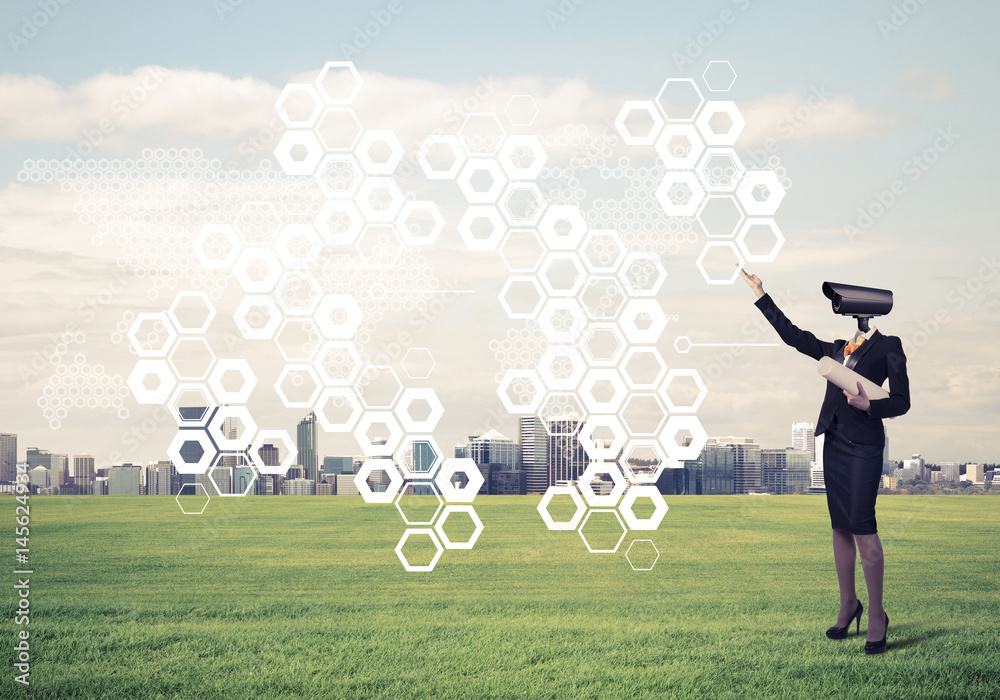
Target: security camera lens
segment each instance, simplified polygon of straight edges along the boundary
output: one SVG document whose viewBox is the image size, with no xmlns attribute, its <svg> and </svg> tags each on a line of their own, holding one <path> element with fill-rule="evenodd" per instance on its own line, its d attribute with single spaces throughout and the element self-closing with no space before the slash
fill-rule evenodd
<svg viewBox="0 0 1000 700">
<path fill-rule="evenodd" d="M 839 294 L 835 293 L 832 299 L 832 303 L 833 309 L 836 312 L 840 310 L 841 305 L 843 297 Z"/>
</svg>

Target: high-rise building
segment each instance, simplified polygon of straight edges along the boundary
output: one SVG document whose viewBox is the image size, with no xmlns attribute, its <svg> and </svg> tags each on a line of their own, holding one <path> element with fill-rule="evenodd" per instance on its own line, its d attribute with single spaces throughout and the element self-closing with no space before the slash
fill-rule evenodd
<svg viewBox="0 0 1000 700">
<path fill-rule="evenodd" d="M 172 495 L 172 483 L 173 469 L 172 464 L 168 461 L 159 461 L 149 463 L 146 468 L 146 484 L 145 491 L 147 495 Z"/>
<path fill-rule="evenodd" d="M 283 483 L 284 495 L 316 495 L 316 484 L 313 480 L 301 478 L 295 478 L 293 479 L 286 479 Z"/>
<path fill-rule="evenodd" d="M 895 467 L 894 463 L 889 460 L 889 443 L 887 431 L 887 427 L 883 424 L 884 443 L 882 460 L 883 464 L 882 473 L 890 476 Z"/>
<path fill-rule="evenodd" d="M 47 469 L 51 470 L 52 466 L 52 456 L 51 452 L 47 450 L 43 450 L 33 447 L 26 448 L 26 462 L 29 466 L 29 470 L 38 466 L 43 466 Z"/>
<path fill-rule="evenodd" d="M 687 481 L 685 488 L 686 493 L 693 495 L 733 494 L 735 479 L 735 452 L 728 446 L 721 446 L 712 444 L 704 447 L 696 460 L 688 460 L 684 462 Z"/>
<path fill-rule="evenodd" d="M 762 488 L 775 494 L 804 493 L 808 491 L 811 485 L 811 454 L 808 450 L 800 449 L 776 448 L 767 448 L 760 451 L 761 468 L 761 484 Z"/>
<path fill-rule="evenodd" d="M 278 448 L 273 444 L 264 442 L 258 450 L 258 455 L 263 465 L 271 467 L 278 467 L 281 463 L 280 456 Z M 276 495 L 280 493 L 280 475 L 275 474 L 273 475 L 262 475 L 258 481 L 257 493 L 260 495 Z M 268 486 L 264 484 L 267 481 L 272 483 Z"/>
<path fill-rule="evenodd" d="M 825 493 L 825 480 L 823 471 L 823 467 L 821 465 L 817 466 L 813 466 L 810 470 L 810 493 Z"/>
<path fill-rule="evenodd" d="M 113 466 L 108 469 L 107 484 L 107 494 L 111 496 L 122 495 L 136 496 L 141 495 L 141 468 L 138 466 Z"/>
<path fill-rule="evenodd" d="M 305 478 L 316 482 L 318 469 L 316 417 L 314 412 L 310 412 L 297 426 L 297 440 L 298 460 L 305 470 Z"/>
<path fill-rule="evenodd" d="M 940 466 L 941 481 L 958 482 L 960 478 L 960 463 L 954 462 L 942 462 Z"/>
<path fill-rule="evenodd" d="M 47 490 L 51 488 L 50 470 L 44 466 L 39 465 L 28 469 L 29 484 L 34 487 L 33 491 L 36 493 L 43 489 Z"/>
<path fill-rule="evenodd" d="M 91 455 L 75 455 L 73 459 L 73 477 L 75 489 L 78 495 L 87 495 L 95 493 L 93 486 L 96 477 L 95 462 L 95 458 Z"/>
<path fill-rule="evenodd" d="M 52 454 L 51 459 L 51 478 L 53 487 L 60 487 L 64 484 L 70 484 L 69 463 L 68 454 Z"/>
<path fill-rule="evenodd" d="M 17 434 L 2 433 L 0 436 L 0 482 L 15 482 L 17 471 Z"/>
<path fill-rule="evenodd" d="M 495 430 L 490 430 L 478 436 L 470 436 L 466 456 L 476 463 L 484 477 L 484 481 L 479 493 L 488 495 L 491 486 L 496 487 L 491 478 L 493 471 L 498 471 L 502 469 L 515 470 L 517 466 L 517 445 L 513 440 Z"/>
<path fill-rule="evenodd" d="M 734 456 L 734 494 L 746 494 L 761 488 L 760 446 L 751 438 L 739 437 L 708 438 L 708 443 L 726 447 L 732 451 Z"/>
<path fill-rule="evenodd" d="M 336 477 L 336 495 L 359 495 L 358 489 L 354 481 L 355 476 L 352 474 L 338 474 Z"/>
<path fill-rule="evenodd" d="M 521 416 L 520 421 L 520 442 L 519 449 L 520 469 L 525 475 L 527 493 L 544 493 L 549 486 L 548 457 L 548 435 L 541 418 L 530 416 Z"/>
<path fill-rule="evenodd" d="M 970 463 L 966 465 L 966 480 L 975 484 L 985 484 L 984 471 L 984 466 L 981 464 Z"/>
<path fill-rule="evenodd" d="M 581 420 L 574 413 L 551 418 L 547 423 L 549 433 L 548 442 L 548 484 L 555 484 L 559 482 L 576 482 L 589 463 L 588 457 L 578 438 L 578 434 Z"/>
<path fill-rule="evenodd" d="M 792 448 L 798 450 L 807 450 L 810 454 L 810 461 L 814 462 L 816 458 L 815 429 L 814 424 L 806 422 L 792 423 Z"/>
<path fill-rule="evenodd" d="M 322 471 L 326 474 L 341 474 L 353 471 L 353 458 L 344 456 L 327 456 L 323 458 Z"/>
<path fill-rule="evenodd" d="M 903 460 L 902 468 L 912 470 L 915 475 L 911 478 L 927 481 L 929 480 L 928 470 L 922 457 L 920 454 L 914 454 L 910 460 Z"/>
</svg>

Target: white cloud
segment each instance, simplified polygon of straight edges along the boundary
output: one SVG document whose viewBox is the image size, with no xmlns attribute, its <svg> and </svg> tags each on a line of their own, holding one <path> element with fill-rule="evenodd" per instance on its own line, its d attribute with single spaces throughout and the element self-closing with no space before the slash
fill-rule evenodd
<svg viewBox="0 0 1000 700">
<path fill-rule="evenodd" d="M 950 76 L 943 72 L 925 65 L 916 65 L 909 68 L 906 74 L 907 87 L 904 89 L 904 93 L 911 96 L 930 100 L 935 102 L 939 102 L 952 98 L 954 94 Z"/>
</svg>

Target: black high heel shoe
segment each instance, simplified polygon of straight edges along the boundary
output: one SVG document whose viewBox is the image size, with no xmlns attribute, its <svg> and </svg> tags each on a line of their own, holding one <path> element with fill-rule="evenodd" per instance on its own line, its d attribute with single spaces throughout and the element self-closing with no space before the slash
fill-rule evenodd
<svg viewBox="0 0 1000 700">
<path fill-rule="evenodd" d="M 834 626 L 827 629 L 826 636 L 831 639 L 843 639 L 847 637 L 851 620 L 856 620 L 856 634 L 859 634 L 860 624 L 860 620 L 864 609 L 862 604 L 859 599 L 855 612 L 848 621 L 846 627 L 840 627 Z"/>
<path fill-rule="evenodd" d="M 875 642 L 866 642 L 864 649 L 865 653 L 870 655 L 883 653 L 887 650 L 886 635 L 885 633 L 882 639 Z M 889 621 L 888 614 L 884 612 L 886 625 L 886 634 Z"/>
</svg>

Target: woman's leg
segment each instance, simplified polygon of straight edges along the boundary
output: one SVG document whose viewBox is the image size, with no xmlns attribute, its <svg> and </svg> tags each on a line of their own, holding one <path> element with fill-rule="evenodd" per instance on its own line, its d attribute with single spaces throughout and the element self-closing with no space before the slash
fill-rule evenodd
<svg viewBox="0 0 1000 700">
<path fill-rule="evenodd" d="M 883 606 L 884 557 L 881 543 L 878 534 L 855 535 L 862 562 L 862 567 L 868 591 L 868 641 L 876 641 L 882 639 L 885 635 L 885 620 Z"/>
<path fill-rule="evenodd" d="M 856 561 L 854 536 L 848 531 L 834 528 L 832 531 L 834 556 L 840 594 L 840 610 L 836 625 L 840 627 L 845 627 L 857 609 L 857 596 L 855 586 L 855 575 Z"/>
</svg>

